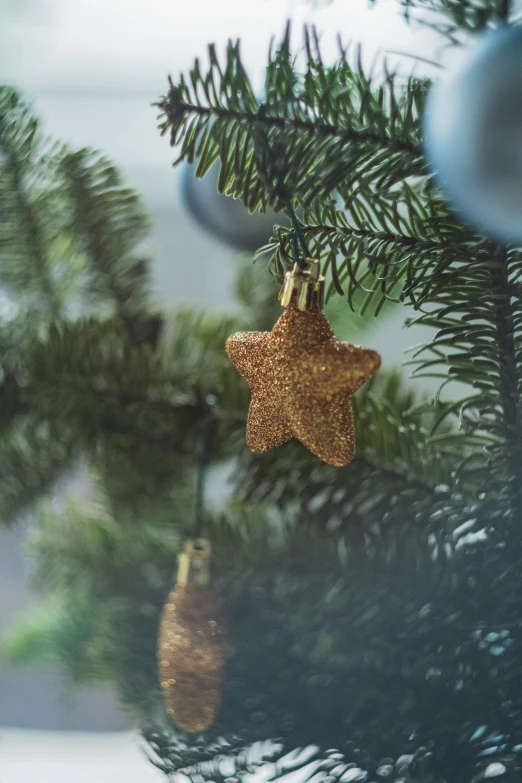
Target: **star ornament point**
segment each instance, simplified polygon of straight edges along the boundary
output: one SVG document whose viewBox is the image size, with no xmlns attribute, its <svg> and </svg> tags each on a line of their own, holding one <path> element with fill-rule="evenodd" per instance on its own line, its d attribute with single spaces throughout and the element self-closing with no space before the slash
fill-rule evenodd
<svg viewBox="0 0 522 783">
<path fill-rule="evenodd" d="M 378 352 L 337 340 L 327 320 L 320 310 L 301 311 L 291 304 L 284 312 L 270 332 L 244 332 L 233 335 L 227 340 L 226 349 L 228 356 L 251 389 L 252 397 L 248 415 L 246 439 L 248 446 L 253 453 L 264 453 L 295 438 L 320 459 L 336 467 L 347 465 L 355 455 L 355 432 L 351 396 L 377 372 L 381 362 Z"/>
</svg>

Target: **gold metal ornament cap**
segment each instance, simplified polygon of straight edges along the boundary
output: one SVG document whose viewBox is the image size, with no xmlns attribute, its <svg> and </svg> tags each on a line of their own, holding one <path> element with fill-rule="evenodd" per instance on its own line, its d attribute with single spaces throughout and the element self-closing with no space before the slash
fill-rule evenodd
<svg viewBox="0 0 522 783">
<path fill-rule="evenodd" d="M 324 298 L 325 278 L 320 275 L 320 262 L 316 259 L 307 259 L 310 269 L 302 270 L 296 262 L 293 270 L 286 273 L 284 283 L 279 296 L 280 301 L 283 307 L 287 307 L 292 303 L 299 310 L 303 312 L 313 310 L 322 311 L 324 304 Z"/>
<path fill-rule="evenodd" d="M 211 546 L 209 541 L 205 539 L 199 539 L 186 541 L 184 552 L 179 555 L 178 560 L 178 568 L 176 584 L 182 587 L 192 584 L 203 585 L 208 585 L 210 580 L 210 566 Z"/>
</svg>

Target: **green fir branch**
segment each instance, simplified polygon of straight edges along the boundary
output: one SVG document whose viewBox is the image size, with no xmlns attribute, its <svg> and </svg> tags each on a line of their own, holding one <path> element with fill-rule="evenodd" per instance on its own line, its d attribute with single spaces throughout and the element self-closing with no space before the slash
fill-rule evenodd
<svg viewBox="0 0 522 783">
<path fill-rule="evenodd" d="M 512 0 L 400 0 L 404 8 L 406 19 L 434 29 L 454 43 L 462 43 L 464 33 L 470 33 L 476 34 L 499 27 L 508 21 L 512 10 Z"/>
<path fill-rule="evenodd" d="M 457 466 L 472 449 L 463 432 L 458 435 L 458 441 L 450 450 L 444 442 L 438 443 L 431 438 L 432 413 L 401 388 L 396 377 L 392 375 L 382 387 L 372 383 L 355 398 L 357 453 L 354 461 L 346 469 L 338 470 L 320 464 L 300 445 L 292 443 L 268 455 L 244 457 L 235 484 L 240 496 L 248 502 L 270 502 L 282 507 L 296 507 L 298 514 L 331 534 L 344 554 L 359 552 L 361 547 L 374 557 L 381 557 L 387 560 L 408 556 L 410 544 L 421 564 L 424 557 L 449 557 L 453 551 L 451 520 L 456 520 L 463 507 L 462 488 Z M 474 488 L 467 486 L 468 497 L 473 497 Z"/>
<path fill-rule="evenodd" d="M 32 509 L 67 473 L 78 454 L 77 444 L 71 431 L 29 413 L 24 415 L 18 414 L 9 426 L 0 432 L 0 525 L 9 525 L 14 523 L 22 513 Z"/>
<path fill-rule="evenodd" d="M 59 230 L 55 224 L 58 217 L 56 205 L 57 194 L 51 183 L 53 152 L 45 151 L 37 120 L 15 91 L 8 87 L 0 87 L 0 207 L 2 215 L 0 225 L 0 246 L 2 257 L 0 280 L 22 297 L 31 297 L 32 306 L 44 305 L 50 316 L 57 317 L 61 311 L 60 287 L 54 241 Z"/>
<path fill-rule="evenodd" d="M 520 385 L 521 359 L 518 345 L 520 299 L 512 294 L 522 268 L 520 251 L 514 249 L 509 251 L 484 243 L 476 249 L 474 259 L 467 264 L 458 263 L 453 275 L 448 274 L 432 292 L 430 306 L 416 319 L 414 323 L 435 327 L 437 331 L 432 342 L 417 349 L 411 361 L 416 365 L 415 374 L 439 377 L 443 384 L 452 379 L 467 385 L 472 390 L 468 396 L 446 409 L 446 415 L 458 414 L 460 427 L 476 440 L 475 458 L 465 466 L 470 481 L 475 470 L 478 483 L 487 481 L 488 491 L 513 520 L 518 517 L 520 504 L 519 490 L 521 479 Z"/>
<path fill-rule="evenodd" d="M 64 155 L 60 170 L 64 182 L 65 192 L 70 202 L 71 216 L 70 231 L 79 250 L 87 257 L 90 272 L 89 293 L 97 299 L 112 301 L 116 312 L 130 334 L 134 336 L 134 327 L 136 316 L 147 307 L 147 266 L 140 247 L 149 230 L 149 221 L 144 214 L 139 198 L 133 190 L 123 186 L 119 173 L 111 163 L 96 153 L 85 149 Z"/>
<path fill-rule="evenodd" d="M 413 79 L 398 89 L 392 75 L 388 75 L 383 85 L 374 86 L 359 64 L 353 69 L 344 50 L 335 66 L 327 67 L 322 61 L 315 32 L 307 30 L 305 37 L 305 71 L 299 74 L 294 67 L 294 56 L 290 48 L 290 34 L 288 29 L 279 47 L 271 54 L 261 102 L 257 98 L 240 57 L 239 43 L 229 43 L 223 68 L 212 45 L 209 50 L 210 65 L 205 73 L 197 60 L 187 79 L 183 75 L 176 84 L 171 81 L 168 94 L 159 101 L 161 132 L 170 134 L 171 145 L 180 148 L 177 162 L 198 160 L 197 176 L 203 177 L 216 160 L 220 161 L 219 192 L 242 199 L 250 211 L 285 208 L 279 196 L 281 188 L 299 203 L 308 205 L 329 195 L 332 191 L 355 178 L 367 182 L 384 179 L 389 185 L 398 179 L 425 172 L 421 154 L 419 116 L 426 85 Z M 270 159 L 274 161 L 278 172 L 283 172 L 283 183 L 271 177 Z M 258 142 L 261 130 L 270 150 L 270 157 Z"/>
<path fill-rule="evenodd" d="M 421 191 L 405 183 L 401 187 L 386 193 L 360 189 L 348 196 L 345 210 L 339 210 L 333 200 L 312 207 L 303 213 L 301 230 L 309 245 L 312 256 L 322 259 L 322 272 L 331 278 L 329 292 L 344 295 L 352 309 L 362 304 L 363 312 L 372 307 L 377 315 L 386 299 L 408 302 L 417 307 L 429 297 L 431 286 L 436 286 L 452 262 L 460 261 L 467 248 L 472 251 L 474 236 L 463 234 L 463 228 L 448 215 L 447 208 L 437 195 Z M 292 245 L 292 231 L 286 227 L 275 226 L 273 240 L 258 252 L 259 257 L 268 254 L 270 266 L 280 278 L 287 267 Z M 359 293 L 365 294 L 361 304 Z"/>
</svg>

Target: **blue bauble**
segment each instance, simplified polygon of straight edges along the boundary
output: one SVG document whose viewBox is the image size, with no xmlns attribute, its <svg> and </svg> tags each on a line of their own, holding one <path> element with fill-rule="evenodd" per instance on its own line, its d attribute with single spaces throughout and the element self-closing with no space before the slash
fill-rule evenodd
<svg viewBox="0 0 522 783">
<path fill-rule="evenodd" d="M 436 174 L 440 185 L 463 218 L 480 231 L 501 242 L 522 240 L 522 27 L 505 27 L 480 37 L 462 59 L 458 67 L 433 87 L 428 97 L 424 119 L 424 133 L 427 158 Z"/>
<path fill-rule="evenodd" d="M 216 163 L 202 180 L 195 177 L 196 165 L 186 163 L 182 172 L 181 187 L 182 202 L 194 220 L 209 233 L 230 247 L 239 251 L 254 252 L 269 241 L 275 224 L 287 224 L 287 220 L 282 213 L 276 213 L 270 209 L 265 213 L 250 214 L 241 201 L 219 194 L 217 187 L 220 166 Z"/>
</svg>

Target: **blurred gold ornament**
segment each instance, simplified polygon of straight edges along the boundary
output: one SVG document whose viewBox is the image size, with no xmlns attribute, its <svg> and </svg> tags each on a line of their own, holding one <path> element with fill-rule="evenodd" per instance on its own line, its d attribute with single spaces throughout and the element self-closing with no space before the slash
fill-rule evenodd
<svg viewBox="0 0 522 783">
<path fill-rule="evenodd" d="M 166 603 L 160 624 L 158 654 L 160 678 L 168 713 L 180 728 L 190 733 L 197 733 L 208 729 L 214 721 L 219 710 L 223 688 L 226 651 L 225 645 L 226 627 L 219 598 L 209 584 L 210 544 L 202 540 L 196 543 L 188 542 L 179 559 L 177 583 Z"/>
<path fill-rule="evenodd" d="M 280 296 L 281 303 L 287 308 L 270 332 L 245 332 L 232 335 L 226 342 L 227 354 L 253 393 L 248 415 L 246 439 L 251 452 L 262 453 L 281 445 L 292 438 L 296 438 L 317 457 L 334 466 L 345 466 L 355 456 L 355 435 L 351 395 L 374 375 L 382 360 L 377 352 L 337 340 L 327 320 L 321 311 L 324 297 L 324 278 L 320 277 L 319 261 L 310 261 L 311 271 L 302 271 L 295 265 L 293 272 L 288 272 Z"/>
</svg>

